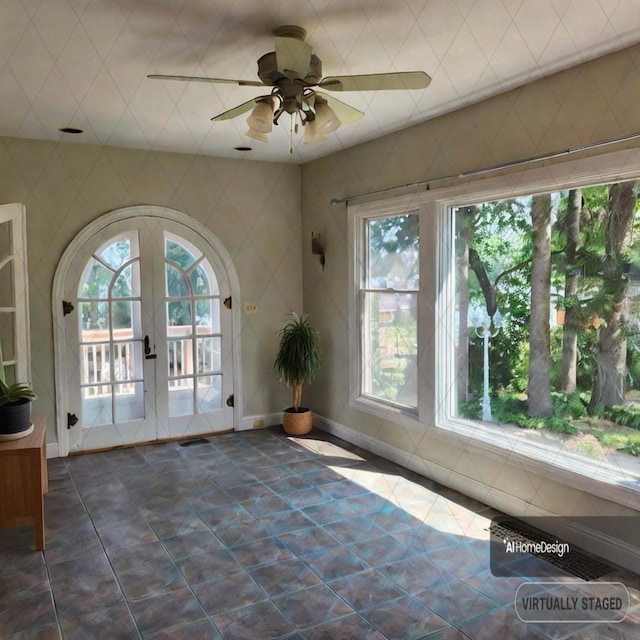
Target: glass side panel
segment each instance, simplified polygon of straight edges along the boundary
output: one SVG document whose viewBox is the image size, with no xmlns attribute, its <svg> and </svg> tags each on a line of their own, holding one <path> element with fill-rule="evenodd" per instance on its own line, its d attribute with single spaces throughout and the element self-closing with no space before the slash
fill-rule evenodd
<svg viewBox="0 0 640 640">
<path fill-rule="evenodd" d="M 7 221 L 0 224 L 0 263 L 2 261 L 13 253 L 12 242 L 12 221 Z"/>
<path fill-rule="evenodd" d="M 367 287 L 382 289 L 390 288 L 398 290 L 418 290 L 419 258 L 418 216 L 414 214 L 407 214 L 398 216 L 372 219 L 367 222 L 367 229 L 368 251 Z"/>
<path fill-rule="evenodd" d="M 180 269 L 166 262 L 165 267 L 165 288 L 166 296 L 175 298 L 180 297 L 191 297 L 192 293 L 187 279 Z"/>
<path fill-rule="evenodd" d="M 14 263 L 12 259 L 0 268 L 0 308 L 14 307 L 16 303 L 14 295 Z"/>
<path fill-rule="evenodd" d="M 15 350 L 15 312 L 0 312 L 0 337 L 1 353 L 3 361 L 11 361 L 16 357 Z"/>
<path fill-rule="evenodd" d="M 114 272 L 110 270 L 93 258 L 91 258 L 88 263 L 83 272 L 78 291 L 78 298 L 103 299 L 109 298 L 109 287 L 113 278 Z"/>
<path fill-rule="evenodd" d="M 222 407 L 222 397 L 221 393 L 222 387 L 222 375 L 215 375 L 211 376 L 199 376 L 197 379 L 197 408 L 199 414 L 221 409 Z"/>
</svg>

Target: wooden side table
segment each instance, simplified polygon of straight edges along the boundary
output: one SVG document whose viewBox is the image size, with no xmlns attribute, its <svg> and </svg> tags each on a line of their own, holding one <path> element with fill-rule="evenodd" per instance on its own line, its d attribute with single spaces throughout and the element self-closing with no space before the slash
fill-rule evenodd
<svg viewBox="0 0 640 640">
<path fill-rule="evenodd" d="M 45 543 L 44 526 L 44 494 L 48 489 L 46 453 L 46 428 L 44 416 L 33 415 L 34 430 L 28 436 L 15 440 L 0 443 L 0 528 L 18 527 L 31 525 L 35 526 L 35 545 L 37 550 L 44 550 Z"/>
</svg>

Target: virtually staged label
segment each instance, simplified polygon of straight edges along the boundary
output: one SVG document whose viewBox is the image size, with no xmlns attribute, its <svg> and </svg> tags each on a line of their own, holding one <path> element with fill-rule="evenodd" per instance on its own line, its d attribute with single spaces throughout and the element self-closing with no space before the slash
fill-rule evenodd
<svg viewBox="0 0 640 640">
<path fill-rule="evenodd" d="M 624 584 L 613 582 L 570 582 L 566 583 L 550 582 L 526 582 L 518 587 L 515 597 L 515 607 L 518 617 L 525 622 L 622 622 L 628 613 L 630 602 L 630 596 Z"/>
</svg>

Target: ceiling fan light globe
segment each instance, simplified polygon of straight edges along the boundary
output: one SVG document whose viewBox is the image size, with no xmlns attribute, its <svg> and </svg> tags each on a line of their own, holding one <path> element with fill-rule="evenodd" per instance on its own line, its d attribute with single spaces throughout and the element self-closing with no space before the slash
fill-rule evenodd
<svg viewBox="0 0 640 640">
<path fill-rule="evenodd" d="M 335 112 L 331 108 L 328 104 L 321 102 L 317 102 L 316 105 L 316 118 L 315 116 L 316 127 L 320 135 L 325 135 L 333 132 L 341 126 L 341 123 Z"/>
<path fill-rule="evenodd" d="M 320 132 L 317 126 L 317 120 L 312 120 L 305 123 L 304 130 L 304 144 L 311 144 L 324 141 L 326 139 L 324 135 Z"/>
<path fill-rule="evenodd" d="M 250 126 L 249 130 L 244 134 L 248 137 L 260 141 L 264 142 L 268 142 L 268 138 L 265 132 L 254 129 Z"/>
<path fill-rule="evenodd" d="M 258 102 L 247 119 L 247 123 L 250 129 L 264 134 L 272 132 L 273 120 L 273 103 L 270 101 L 263 100 Z"/>
</svg>

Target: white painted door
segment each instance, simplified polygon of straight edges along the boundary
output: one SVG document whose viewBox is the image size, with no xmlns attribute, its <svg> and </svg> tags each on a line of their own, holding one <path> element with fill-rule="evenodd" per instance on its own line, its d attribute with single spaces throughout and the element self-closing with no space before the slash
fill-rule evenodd
<svg viewBox="0 0 640 640">
<path fill-rule="evenodd" d="M 230 313 L 224 305 L 229 289 L 213 251 L 195 232 L 181 224 L 159 217 L 132 217 L 112 223 L 88 240 L 75 256 L 66 282 L 65 300 L 74 307 L 65 317 L 65 332 L 71 353 L 67 359 L 70 450 L 92 450 L 160 439 L 181 438 L 233 428 L 232 408 L 226 402 L 232 391 Z"/>
</svg>

